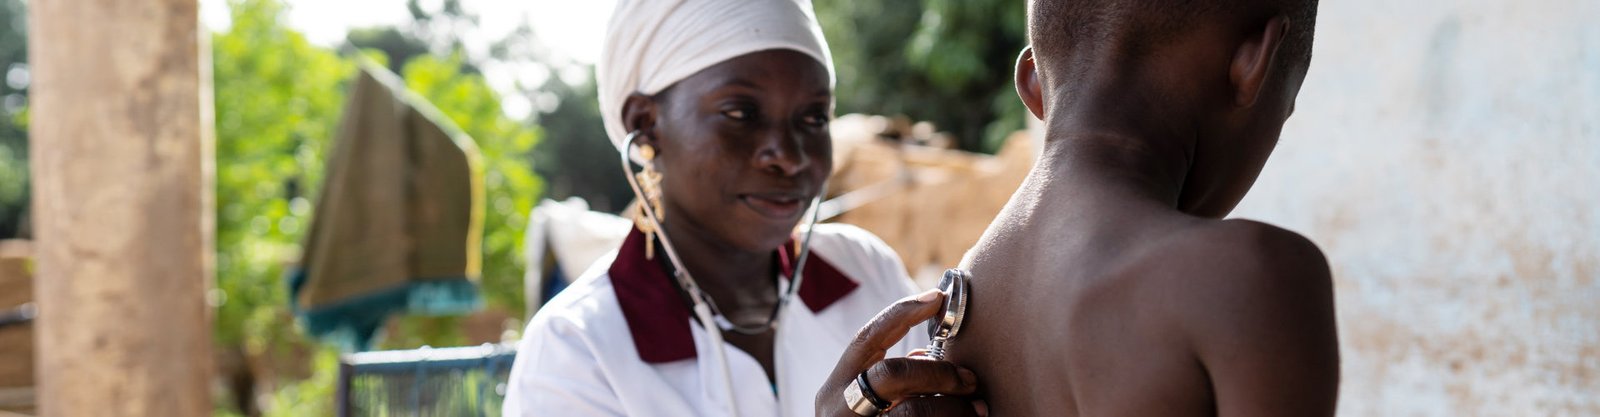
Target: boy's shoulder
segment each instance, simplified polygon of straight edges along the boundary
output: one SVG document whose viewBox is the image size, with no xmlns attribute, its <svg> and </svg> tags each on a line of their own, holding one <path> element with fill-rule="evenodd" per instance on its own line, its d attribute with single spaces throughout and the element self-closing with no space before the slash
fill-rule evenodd
<svg viewBox="0 0 1600 417">
<path fill-rule="evenodd" d="M 1282 337 L 1294 337 L 1294 333 L 1323 334 L 1333 322 L 1333 283 L 1327 260 L 1315 243 L 1298 233 L 1257 221 L 1233 219 L 1198 221 L 1156 244 L 1154 250 L 1144 252 L 1140 276 L 1156 279 L 1151 286 L 1159 290 L 1147 294 L 1162 294 L 1161 301 L 1176 329 L 1182 329 L 1202 356 L 1207 346 L 1218 347 L 1243 340 L 1245 344 L 1268 343 Z"/>
<path fill-rule="evenodd" d="M 1191 357 L 1203 365 L 1219 403 L 1268 404 L 1283 410 L 1298 410 L 1295 415 L 1331 415 L 1339 381 L 1339 360 L 1332 276 L 1325 256 L 1309 239 L 1285 229 L 1252 220 L 1205 220 L 1179 232 L 1162 245 L 1163 259 L 1151 259 L 1148 278 L 1155 278 L 1145 295 L 1155 294 L 1160 298 L 1144 304 L 1163 310 L 1163 332 L 1179 341 Z"/>
<path fill-rule="evenodd" d="M 1150 267 L 1146 272 L 1208 286 L 1237 287 L 1326 284 L 1331 278 L 1327 261 L 1320 249 L 1309 239 L 1295 232 L 1263 222 L 1241 219 L 1199 220 L 1178 230 L 1142 253 L 1141 263 Z"/>
</svg>

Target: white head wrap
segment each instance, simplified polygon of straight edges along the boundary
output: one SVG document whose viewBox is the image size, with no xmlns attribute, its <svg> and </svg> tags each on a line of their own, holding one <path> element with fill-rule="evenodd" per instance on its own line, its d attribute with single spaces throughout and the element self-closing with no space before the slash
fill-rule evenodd
<svg viewBox="0 0 1600 417">
<path fill-rule="evenodd" d="M 619 0 L 610 20 L 601 57 L 596 66 L 599 104 L 608 136 L 620 150 L 627 133 L 622 118 L 623 104 L 632 93 L 656 94 L 677 82 L 711 66 L 742 55 L 766 50 L 785 49 L 805 53 L 823 64 L 829 72 L 830 87 L 834 79 L 834 70 L 827 44 L 817 23 L 810 0 Z"/>
</svg>

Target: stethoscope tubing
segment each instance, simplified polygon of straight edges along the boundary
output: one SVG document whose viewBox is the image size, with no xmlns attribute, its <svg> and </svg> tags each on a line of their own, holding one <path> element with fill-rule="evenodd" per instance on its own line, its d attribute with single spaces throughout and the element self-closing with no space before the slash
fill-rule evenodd
<svg viewBox="0 0 1600 417">
<path fill-rule="evenodd" d="M 690 297 L 697 320 L 706 331 L 711 339 L 713 359 L 718 363 L 723 379 L 723 389 L 729 416 L 738 416 L 738 409 L 730 367 L 727 358 L 722 330 L 716 321 L 702 291 L 681 262 L 673 244 L 665 232 L 654 209 L 647 204 L 643 191 L 634 176 L 631 164 L 630 153 L 635 141 L 643 131 L 636 130 L 626 136 L 619 151 L 621 164 L 627 181 L 639 202 L 641 210 L 654 228 L 665 252 L 675 271 L 673 275 L 679 286 Z M 809 209 L 809 223 L 802 241 L 802 246 L 796 258 L 790 283 L 785 294 L 779 300 L 770 321 L 774 329 L 783 310 L 799 289 L 803 279 L 803 268 L 809 256 L 814 230 L 819 217 L 822 189 L 819 189 Z"/>
</svg>

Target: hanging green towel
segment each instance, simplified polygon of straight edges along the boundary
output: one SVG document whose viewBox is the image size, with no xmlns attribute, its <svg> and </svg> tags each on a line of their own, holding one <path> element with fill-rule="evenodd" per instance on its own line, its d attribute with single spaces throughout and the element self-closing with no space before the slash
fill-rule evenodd
<svg viewBox="0 0 1600 417">
<path fill-rule="evenodd" d="M 387 317 L 399 313 L 436 315 L 466 313 L 482 306 L 476 283 L 480 272 L 480 251 L 484 196 L 479 152 L 473 142 L 435 108 L 407 90 L 397 75 L 365 61 L 353 83 L 326 170 L 326 176 L 306 240 L 301 265 L 290 274 L 291 304 L 310 335 L 350 350 L 365 350 Z"/>
</svg>

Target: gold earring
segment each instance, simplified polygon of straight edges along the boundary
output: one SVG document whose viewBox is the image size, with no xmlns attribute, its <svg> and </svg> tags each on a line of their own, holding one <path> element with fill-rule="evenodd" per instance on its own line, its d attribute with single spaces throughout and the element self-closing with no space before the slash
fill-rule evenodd
<svg viewBox="0 0 1600 417">
<path fill-rule="evenodd" d="M 645 201 L 640 201 L 633 216 L 636 227 L 647 235 L 646 258 L 653 260 L 655 234 L 660 233 L 644 211 L 647 203 L 654 214 L 657 222 L 664 222 L 665 218 L 664 208 L 661 202 L 662 196 L 660 185 L 662 178 L 661 173 L 654 168 L 655 151 L 650 145 L 639 145 L 639 154 L 643 162 L 643 171 L 634 174 L 644 196 Z"/>
</svg>

